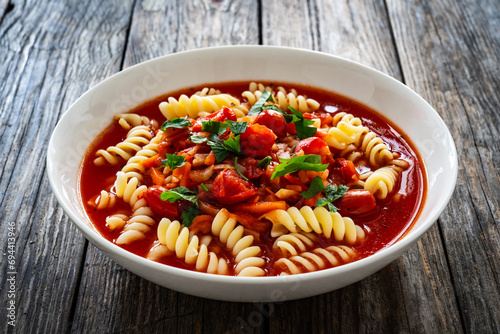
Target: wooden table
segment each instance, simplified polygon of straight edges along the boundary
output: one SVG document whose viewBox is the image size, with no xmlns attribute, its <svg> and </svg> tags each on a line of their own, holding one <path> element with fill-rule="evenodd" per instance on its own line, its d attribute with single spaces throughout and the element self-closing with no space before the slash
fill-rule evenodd
<svg viewBox="0 0 500 334">
<path fill-rule="evenodd" d="M 500 19 L 500 2 L 496 0 L 422 0 L 170 1 L 164 4 L 143 0 L 87 1 L 0 1 L 0 177 L 0 243 L 2 247 L 0 301 L 0 322 L 3 332 L 33 333 L 86 332 L 173 332 L 193 333 L 249 332 L 438 333 L 500 333 L 500 327 Z M 307 299 L 272 304 L 232 303 L 202 299 L 166 289 L 135 276 L 110 260 L 84 238 L 63 212 L 50 189 L 45 167 L 46 148 L 53 129 L 62 113 L 86 90 L 110 75 L 139 62 L 184 50 L 230 44 L 282 45 L 316 50 L 345 57 L 383 71 L 408 85 L 434 106 L 450 129 L 459 153 L 459 175 L 455 193 L 436 225 L 407 253 L 376 274 L 343 289 Z M 8 314 L 15 315 L 15 327 L 8 325 Z M 9 265 L 9 254 L 16 258 L 13 267 Z"/>
</svg>

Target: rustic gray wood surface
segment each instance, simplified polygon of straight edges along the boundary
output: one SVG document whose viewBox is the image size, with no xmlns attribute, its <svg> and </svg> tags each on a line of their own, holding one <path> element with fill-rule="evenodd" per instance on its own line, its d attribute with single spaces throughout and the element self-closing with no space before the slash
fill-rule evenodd
<svg viewBox="0 0 500 334">
<path fill-rule="evenodd" d="M 445 0 L 439 1 L 407 0 L 185 1 L 120 0 L 108 1 L 0 1 L 0 244 L 2 248 L 0 267 L 0 323 L 3 333 L 111 332 L 192 333 L 250 332 L 434 333 L 500 333 L 500 77 L 500 1 Z M 281 45 L 316 50 L 344 57 L 371 66 L 400 80 L 421 95 L 436 109 L 450 129 L 459 153 L 459 175 L 455 193 L 436 225 L 407 253 L 377 273 L 351 286 L 316 297 L 280 303 L 228 303 L 189 296 L 158 286 L 132 274 L 106 257 L 83 237 L 62 211 L 50 189 L 45 168 L 46 148 L 52 131 L 62 113 L 85 91 L 108 76 L 134 64 L 159 56 L 202 47 L 239 44 Z M 15 300 L 15 326 L 9 325 L 9 304 Z M 15 249 L 15 264 L 9 264 L 8 254 Z M 15 241 L 9 240 L 9 229 L 15 226 Z M 16 286 L 13 299 L 10 281 Z"/>
</svg>

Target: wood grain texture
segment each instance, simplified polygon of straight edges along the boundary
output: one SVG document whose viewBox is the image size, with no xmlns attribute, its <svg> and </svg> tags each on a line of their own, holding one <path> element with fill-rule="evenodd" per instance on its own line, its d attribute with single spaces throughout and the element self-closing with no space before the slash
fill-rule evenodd
<svg viewBox="0 0 500 334">
<path fill-rule="evenodd" d="M 448 268 L 438 228 L 433 228 L 424 236 L 420 242 L 402 257 L 383 270 L 356 284 L 335 292 L 307 300 L 307 309 L 328 309 L 329 312 L 314 312 L 310 315 L 311 323 L 332 323 L 328 326 L 318 326 L 328 331 L 335 332 L 340 331 L 349 333 L 396 332 L 427 332 L 435 330 L 443 332 L 461 332 L 461 326 L 453 290 L 447 283 L 449 279 Z M 269 24 L 263 26 L 264 44 L 283 43 L 281 35 L 288 36 L 299 32 L 311 36 L 310 38 L 301 37 L 297 40 L 288 40 L 289 46 L 313 48 L 317 45 L 319 50 L 347 58 L 375 68 L 403 81 L 397 51 L 395 47 L 384 1 L 317 1 L 303 3 L 303 12 L 311 13 L 315 19 L 305 24 L 297 24 L 296 18 L 290 15 L 283 15 L 280 20 L 274 20 L 274 15 L 278 10 L 276 3 L 265 3 L 263 9 L 263 22 Z M 286 303 L 281 306 L 282 314 L 271 320 L 271 328 L 281 331 L 299 333 L 307 330 L 309 323 L 298 324 L 287 322 L 284 315 L 295 310 L 299 302 Z M 309 45 L 304 45 L 304 40 L 315 41 Z M 371 319 L 363 322 L 359 319 Z M 287 33 L 291 26 L 292 33 Z M 431 272 L 428 268 L 436 269 Z M 272 36 L 269 41 L 267 35 Z"/>
<path fill-rule="evenodd" d="M 500 214 L 499 132 L 500 116 L 498 112 L 500 82 L 499 78 L 500 48 L 500 4 L 496 1 L 483 1 L 479 6 L 467 1 L 445 1 L 437 3 L 418 1 L 403 2 L 389 1 L 389 10 L 395 29 L 396 40 L 402 55 L 401 60 L 409 85 L 419 92 L 435 107 L 449 127 L 456 144 L 459 157 L 459 174 L 455 194 L 439 221 L 442 232 L 455 290 L 465 331 L 473 333 L 491 333 L 500 331 L 500 263 L 498 256 L 500 252 Z"/>
<path fill-rule="evenodd" d="M 0 73 L 5 73 L 0 85 L 0 143 L 0 170 L 0 226 L 5 227 L 13 221 L 16 225 L 16 294 L 17 320 L 16 331 L 20 333 L 53 332 L 66 332 L 71 320 L 71 310 L 78 283 L 85 245 L 85 240 L 63 213 L 51 192 L 45 170 L 46 149 L 50 135 L 61 113 L 82 93 L 93 83 L 118 69 L 123 53 L 124 37 L 123 30 L 127 22 L 121 19 L 122 12 L 110 4 L 92 8 L 91 3 L 81 2 L 70 5 L 53 2 L 30 1 L 25 3 L 15 2 L 13 10 L 5 14 L 0 27 Z M 0 294 L 2 303 L 0 324 L 6 324 L 6 291 L 3 284 Z M 8 272 L 7 261 L 1 260 L 0 278 L 4 283 Z M 0 233 L 0 242 L 4 255 L 7 247 L 7 233 Z M 125 13 L 127 4 L 120 2 Z"/>
<path fill-rule="evenodd" d="M 260 312 L 261 305 L 219 302 L 186 295 L 161 287 L 132 274 L 110 260 L 90 244 L 82 277 L 82 289 L 79 293 L 72 332 L 145 332 L 188 333 L 211 332 L 215 333 L 232 332 L 248 329 L 259 332 L 265 321 Z M 235 2 L 231 1 L 211 2 L 206 1 L 174 2 L 164 5 L 151 1 L 137 1 L 133 13 L 124 63 L 124 68 L 158 56 L 201 47 L 235 44 L 258 44 L 258 5 L 256 1 Z"/>
</svg>

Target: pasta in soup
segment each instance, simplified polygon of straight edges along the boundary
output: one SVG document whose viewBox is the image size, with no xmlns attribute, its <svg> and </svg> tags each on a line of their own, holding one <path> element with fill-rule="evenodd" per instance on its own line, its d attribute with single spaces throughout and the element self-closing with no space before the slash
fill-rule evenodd
<svg viewBox="0 0 500 334">
<path fill-rule="evenodd" d="M 338 266 L 364 258 L 392 244 L 405 235 L 419 214 L 426 192 L 425 169 L 416 151 L 404 133 L 376 112 L 357 102 L 334 93 L 311 87 L 281 83 L 230 82 L 185 89 L 154 99 L 127 113 L 116 115 L 114 121 L 92 144 L 83 160 L 80 172 L 80 193 L 89 219 L 105 238 L 129 251 L 154 261 L 181 268 L 215 274 L 243 276 L 266 276 L 304 273 Z"/>
</svg>

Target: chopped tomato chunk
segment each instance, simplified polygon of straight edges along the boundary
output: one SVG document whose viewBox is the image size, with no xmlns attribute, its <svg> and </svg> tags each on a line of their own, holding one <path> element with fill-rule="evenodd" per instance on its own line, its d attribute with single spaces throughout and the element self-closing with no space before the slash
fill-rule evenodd
<svg viewBox="0 0 500 334">
<path fill-rule="evenodd" d="M 255 123 L 263 125 L 272 130 L 277 137 L 280 138 L 284 137 L 286 134 L 286 129 L 287 125 L 284 117 L 279 111 L 268 109 L 270 110 L 265 110 L 258 115 L 255 120 Z"/>
<path fill-rule="evenodd" d="M 244 175 L 250 179 L 252 179 L 257 178 L 263 175 L 265 171 L 266 170 L 257 166 L 260 161 L 256 159 L 252 158 L 246 158 L 240 161 L 241 165 L 243 165 L 246 170 L 244 174 L 246 174 Z"/>
<path fill-rule="evenodd" d="M 363 215 L 372 211 L 377 207 L 376 199 L 370 191 L 361 189 L 351 189 L 346 192 L 342 198 L 338 200 L 335 204 L 339 207 L 341 214 Z"/>
<path fill-rule="evenodd" d="M 296 153 L 302 151 L 307 155 L 314 154 L 324 156 L 331 154 L 327 143 L 323 140 L 317 137 L 311 137 L 300 141 L 296 147 L 294 151 Z"/>
<path fill-rule="evenodd" d="M 144 193 L 144 197 L 148 203 L 149 206 L 154 213 L 159 215 L 163 217 L 174 219 L 179 217 L 178 204 L 177 202 L 171 203 L 169 201 L 165 201 L 161 200 L 160 196 L 162 192 L 167 191 L 167 189 L 161 186 L 155 185 L 148 188 L 146 192 Z"/>
<path fill-rule="evenodd" d="M 331 164 L 331 168 L 332 174 L 336 176 L 336 178 L 340 183 L 345 184 L 359 180 L 359 174 L 356 169 L 353 162 L 342 158 L 338 158 Z"/>
<path fill-rule="evenodd" d="M 270 155 L 272 146 L 273 146 L 277 138 L 275 134 L 270 129 L 265 126 L 257 124 L 253 124 L 247 127 L 245 132 L 240 135 L 240 141 L 241 153 L 243 156 L 258 157 L 264 157 Z"/>
<path fill-rule="evenodd" d="M 257 194 L 258 190 L 252 183 L 243 179 L 234 171 L 230 169 L 226 169 L 218 175 L 213 182 L 212 191 L 213 194 L 220 203 L 225 204 L 232 204 L 241 202 Z"/>
<path fill-rule="evenodd" d="M 232 121 L 237 121 L 237 117 L 233 110 L 231 108 L 227 107 L 223 107 L 222 109 L 198 120 L 197 120 L 192 129 L 192 132 L 200 132 L 202 128 L 202 122 L 205 121 L 209 120 L 223 122 L 228 119 Z"/>
</svg>

